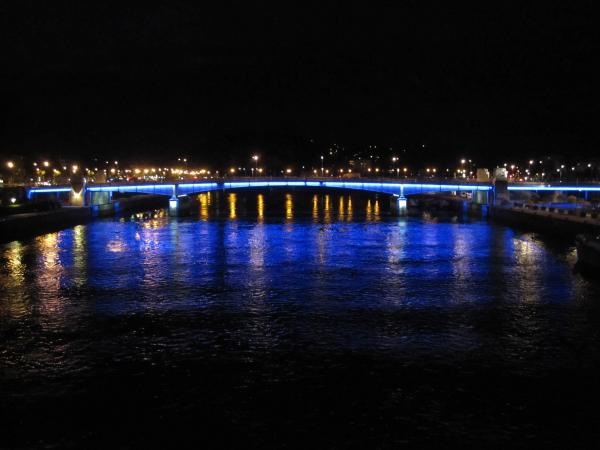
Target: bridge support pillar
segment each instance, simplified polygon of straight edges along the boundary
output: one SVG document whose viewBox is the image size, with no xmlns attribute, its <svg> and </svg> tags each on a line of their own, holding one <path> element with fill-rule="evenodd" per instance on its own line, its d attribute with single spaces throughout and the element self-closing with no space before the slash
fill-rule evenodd
<svg viewBox="0 0 600 450">
<path fill-rule="evenodd" d="M 85 206 L 86 191 L 85 186 L 78 192 L 74 189 L 71 190 L 69 197 L 69 204 L 72 206 Z"/>
<path fill-rule="evenodd" d="M 489 203 L 489 198 L 488 191 L 472 191 L 472 200 L 475 204 L 482 205 L 488 205 Z"/>
<path fill-rule="evenodd" d="M 95 192 L 90 192 L 90 197 L 89 201 L 91 206 L 98 205 L 107 204 L 112 202 L 112 192 L 110 191 L 106 191 L 102 192 L 94 191 Z"/>
<path fill-rule="evenodd" d="M 179 212 L 179 204 L 180 200 L 174 195 L 169 199 L 169 216 L 177 216 Z"/>
<path fill-rule="evenodd" d="M 393 196 L 391 200 L 391 209 L 394 215 L 402 217 L 407 215 L 407 198 L 403 195 L 399 196 Z"/>
<path fill-rule="evenodd" d="M 399 197 L 398 198 L 398 211 L 400 216 L 406 216 L 407 214 L 407 198 L 403 195 Z"/>
<path fill-rule="evenodd" d="M 494 183 L 493 204 L 495 205 L 496 203 L 500 204 L 510 201 L 510 197 L 508 189 L 508 184 L 506 180 L 496 180 Z"/>
</svg>

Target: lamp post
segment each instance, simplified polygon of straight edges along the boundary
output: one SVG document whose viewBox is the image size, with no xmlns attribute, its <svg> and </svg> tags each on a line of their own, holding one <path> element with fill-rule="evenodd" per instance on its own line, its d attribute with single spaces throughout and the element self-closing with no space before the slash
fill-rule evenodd
<svg viewBox="0 0 600 450">
<path fill-rule="evenodd" d="M 461 166 L 460 172 L 462 173 L 462 177 L 465 178 L 466 178 L 465 171 L 466 173 L 464 166 L 466 162 L 465 158 L 460 160 Z M 459 176 L 460 178 L 460 175 Z"/>
<path fill-rule="evenodd" d="M 9 170 L 9 175 L 8 179 L 9 183 L 13 183 L 14 181 L 15 174 L 16 170 L 15 167 L 15 163 L 12 161 L 8 161 L 6 164 L 6 165 Z"/>
<path fill-rule="evenodd" d="M 252 173 L 254 177 L 255 171 L 258 172 L 258 167 L 257 167 L 259 156 L 257 155 L 253 155 L 252 158 L 254 160 L 255 166 L 252 170 Z"/>
<path fill-rule="evenodd" d="M 561 168 L 557 168 L 556 171 L 558 174 L 559 172 L 559 183 L 562 179 L 562 166 Z"/>
<path fill-rule="evenodd" d="M 324 174 L 324 156 L 322 155 L 320 156 L 321 162 L 321 175 L 323 178 Z"/>
</svg>

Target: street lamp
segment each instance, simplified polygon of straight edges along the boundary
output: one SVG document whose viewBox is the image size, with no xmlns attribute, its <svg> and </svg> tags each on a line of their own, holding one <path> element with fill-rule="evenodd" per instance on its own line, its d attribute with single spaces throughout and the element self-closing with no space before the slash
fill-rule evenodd
<svg viewBox="0 0 600 450">
<path fill-rule="evenodd" d="M 324 156 L 322 155 L 320 156 L 321 162 L 321 174 L 323 177 L 324 173 Z"/>
<path fill-rule="evenodd" d="M 253 168 L 252 169 L 252 174 L 254 177 L 255 170 L 258 171 L 258 167 L 257 167 L 259 156 L 257 155 L 253 155 L 252 157 L 252 161 L 253 159 L 255 163 L 255 167 Z"/>
<path fill-rule="evenodd" d="M 8 161 L 7 163 L 7 167 L 10 169 L 13 169 L 14 167 L 14 163 L 12 161 Z"/>
</svg>

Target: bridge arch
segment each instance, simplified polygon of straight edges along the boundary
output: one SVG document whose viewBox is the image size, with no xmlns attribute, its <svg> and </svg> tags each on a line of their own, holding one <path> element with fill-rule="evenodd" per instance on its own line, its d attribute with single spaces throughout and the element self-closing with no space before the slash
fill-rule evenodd
<svg viewBox="0 0 600 450">
<path fill-rule="evenodd" d="M 445 192 L 472 192 L 477 191 L 490 192 L 494 188 L 489 184 L 466 183 L 462 184 L 441 182 L 437 183 L 393 182 L 384 181 L 380 182 L 362 181 L 315 180 L 231 180 L 233 181 L 213 182 L 154 183 L 91 185 L 85 186 L 83 194 L 86 204 L 93 204 L 91 197 L 96 193 L 107 193 L 108 202 L 113 193 L 135 193 L 144 194 L 163 195 L 176 199 L 177 197 L 219 190 L 269 188 L 284 188 L 289 187 L 300 188 L 305 187 L 309 188 L 354 190 L 395 195 L 401 197 L 417 194 Z M 55 186 L 51 187 L 29 188 L 28 195 L 29 199 L 38 194 L 71 192 L 72 188 L 67 186 Z"/>
</svg>

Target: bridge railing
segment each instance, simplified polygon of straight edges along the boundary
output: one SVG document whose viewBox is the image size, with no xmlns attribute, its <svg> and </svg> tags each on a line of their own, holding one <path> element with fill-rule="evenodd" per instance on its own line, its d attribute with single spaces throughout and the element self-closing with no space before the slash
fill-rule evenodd
<svg viewBox="0 0 600 450">
<path fill-rule="evenodd" d="M 127 184 L 144 185 L 173 184 L 215 182 L 246 181 L 252 181 L 271 180 L 275 181 L 282 180 L 302 180 L 321 181 L 374 182 L 401 183 L 440 183 L 467 184 L 478 183 L 476 179 L 463 178 L 425 177 L 421 178 L 415 177 L 379 177 L 363 176 L 355 177 L 333 176 L 326 177 L 314 176 L 301 177 L 301 176 L 235 176 L 224 176 L 222 177 L 209 177 L 198 179 L 181 177 L 183 178 L 174 179 L 170 178 L 162 180 L 144 180 L 140 179 L 118 180 L 110 181 L 99 183 L 88 183 L 88 185 L 101 186 L 109 186 Z M 57 186 L 63 186 L 59 184 L 43 184 L 31 183 L 23 186 L 31 188 L 37 188 Z M 483 184 L 489 184 L 489 182 L 479 182 Z"/>
</svg>

